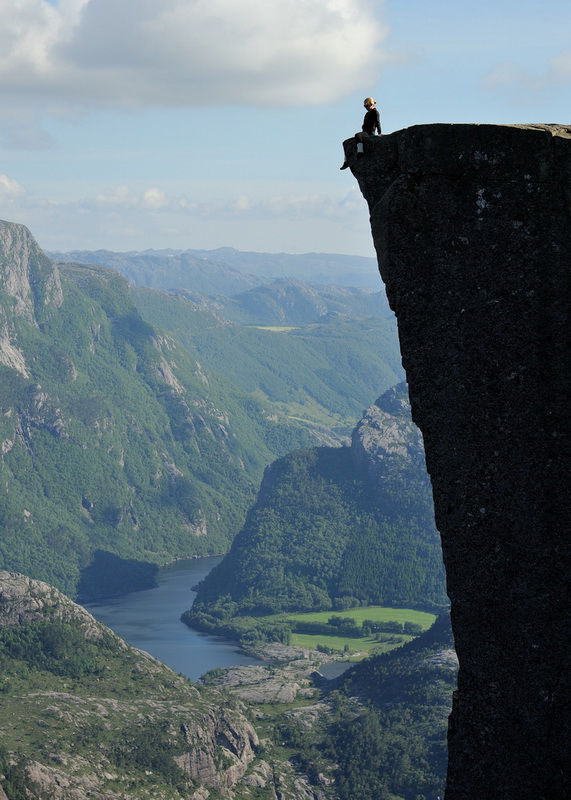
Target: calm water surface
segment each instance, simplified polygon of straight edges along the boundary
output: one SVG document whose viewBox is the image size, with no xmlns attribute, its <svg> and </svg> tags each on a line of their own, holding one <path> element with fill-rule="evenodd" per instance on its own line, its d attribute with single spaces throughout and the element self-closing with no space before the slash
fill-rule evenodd
<svg viewBox="0 0 571 800">
<path fill-rule="evenodd" d="M 153 589 L 145 590 L 85 606 L 96 619 L 105 624 L 130 644 L 147 652 L 162 661 L 174 670 L 196 680 L 207 671 L 216 667 L 224 667 L 239 664 L 256 664 L 260 661 L 240 652 L 233 644 L 190 629 L 179 619 L 182 612 L 190 608 L 197 594 L 190 589 L 206 576 L 220 561 L 219 557 L 186 560 L 161 568 L 157 577 L 159 585 Z"/>
</svg>

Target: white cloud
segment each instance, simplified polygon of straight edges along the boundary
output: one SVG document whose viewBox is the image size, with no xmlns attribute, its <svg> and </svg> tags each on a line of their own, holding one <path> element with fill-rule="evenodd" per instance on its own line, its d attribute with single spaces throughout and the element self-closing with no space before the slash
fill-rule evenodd
<svg viewBox="0 0 571 800">
<path fill-rule="evenodd" d="M 87 201 L 86 205 L 90 206 L 93 205 L 97 207 L 124 207 L 137 206 L 140 201 L 139 197 L 127 186 L 119 186 L 99 194 L 92 200 Z"/>
<path fill-rule="evenodd" d="M 361 216 L 367 208 L 359 189 L 353 186 L 347 193 L 308 193 L 260 194 L 256 197 L 247 194 L 213 197 L 208 199 L 172 194 L 159 187 L 154 186 L 144 189 L 123 185 L 114 186 L 96 194 L 60 201 L 50 200 L 28 192 L 14 179 L 0 173 L 0 198 L 13 200 L 21 211 L 42 210 L 63 215 L 79 213 L 96 215 L 110 213 L 116 215 L 124 215 L 125 219 L 139 219 L 144 228 L 145 221 L 159 212 L 163 217 L 173 216 L 189 219 L 247 219 L 251 220 L 331 218 L 344 219 L 350 216 Z"/>
<path fill-rule="evenodd" d="M 4 107 L 23 115 L 31 109 L 41 113 L 64 114 L 71 108 L 104 108 L 181 107 L 231 103 L 264 106 L 302 105 L 328 103 L 355 89 L 365 79 L 368 84 L 382 58 L 381 44 L 387 32 L 377 17 L 383 2 L 368 0 L 239 0 L 120 0 L 60 0 L 56 5 L 45 0 L 0 0 L 0 98 Z"/>
<path fill-rule="evenodd" d="M 240 195 L 235 201 L 234 206 L 237 211 L 248 211 L 251 207 L 251 203 L 249 197 L 246 195 Z"/>
<path fill-rule="evenodd" d="M 44 248 L 59 250 L 108 248 L 122 250 L 168 247 L 217 247 L 224 243 L 242 249 L 269 251 L 297 251 L 364 252 L 370 245 L 366 205 L 357 188 L 345 193 L 302 193 L 280 194 L 276 192 L 243 194 L 204 199 L 199 190 L 195 196 L 182 196 L 156 186 L 147 188 L 119 185 L 98 194 L 62 201 L 48 200 L 24 189 L 12 177 L 0 176 L 0 199 L 6 202 L 5 218 L 26 224 Z"/>
<path fill-rule="evenodd" d="M 94 196 L 64 204 L 68 208 L 74 207 L 92 211 L 99 210 L 132 211 L 137 213 L 142 219 L 147 212 L 161 211 L 167 214 L 184 215 L 189 218 L 229 219 L 236 216 L 253 220 L 267 219 L 333 218 L 341 219 L 355 214 L 362 215 L 367 206 L 359 191 L 354 187 L 344 195 L 332 195 L 316 193 L 270 195 L 256 199 L 242 193 L 234 197 L 205 200 L 190 199 L 186 196 L 170 196 L 160 188 L 154 187 L 138 192 L 127 186 L 121 185 Z"/>
<path fill-rule="evenodd" d="M 168 205 L 169 203 L 167 196 L 164 191 L 158 188 L 153 187 L 148 189 L 143 193 L 142 200 L 143 206 L 150 209 L 159 209 Z"/>
<path fill-rule="evenodd" d="M 551 59 L 543 71 L 533 74 L 514 62 L 508 61 L 497 64 L 488 72 L 483 81 L 484 88 L 494 91 L 499 90 L 516 90 L 520 92 L 540 93 L 552 87 L 571 83 L 571 51 L 564 51 Z"/>
<path fill-rule="evenodd" d="M 130 208 L 146 210 L 157 210 L 170 206 L 170 201 L 166 194 L 162 189 L 155 187 L 151 187 L 141 192 L 136 192 L 129 187 L 124 185 L 120 185 L 100 193 L 93 198 L 88 198 L 78 202 L 83 208 Z"/>
<path fill-rule="evenodd" d="M 7 199 L 15 198 L 25 194 L 25 189 L 15 180 L 4 174 L 0 174 L 0 198 Z"/>
</svg>

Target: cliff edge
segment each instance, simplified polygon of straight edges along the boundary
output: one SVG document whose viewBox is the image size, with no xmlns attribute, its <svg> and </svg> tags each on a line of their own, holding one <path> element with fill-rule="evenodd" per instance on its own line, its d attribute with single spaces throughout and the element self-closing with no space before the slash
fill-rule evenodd
<svg viewBox="0 0 571 800">
<path fill-rule="evenodd" d="M 557 798 L 565 796 L 565 747 L 569 740 L 567 646 L 569 623 L 566 599 L 569 553 L 565 535 L 569 525 L 568 408 L 570 364 L 569 317 L 571 250 L 571 126 L 541 125 L 511 126 L 434 124 L 419 126 L 366 140 L 364 157 L 356 158 L 354 140 L 345 141 L 346 156 L 370 208 L 372 233 L 389 301 L 397 316 L 403 363 L 407 373 L 413 417 L 423 433 L 428 469 L 432 479 L 437 527 L 441 532 L 454 635 L 460 666 L 458 687 L 450 720 L 447 800 Z"/>
</svg>

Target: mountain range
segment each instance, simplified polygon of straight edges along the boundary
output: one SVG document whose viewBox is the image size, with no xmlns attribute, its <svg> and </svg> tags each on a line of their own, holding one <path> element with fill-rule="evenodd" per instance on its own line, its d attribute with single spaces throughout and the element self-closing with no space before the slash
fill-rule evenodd
<svg viewBox="0 0 571 800">
<path fill-rule="evenodd" d="M 153 565 L 180 557 L 224 552 L 241 526 L 264 466 L 292 449 L 315 442 L 339 443 L 380 380 L 390 386 L 400 368 L 393 321 L 377 317 L 357 321 L 341 315 L 321 323 L 279 332 L 239 325 L 183 297 L 133 286 L 115 272 L 95 265 L 56 264 L 45 256 L 24 226 L 0 223 L 0 526 L 0 566 L 46 580 L 83 600 L 119 592 L 152 582 Z M 357 367 L 354 382 L 346 380 L 339 366 L 349 361 Z M 369 357 L 378 368 L 373 378 L 366 365 Z"/>
<path fill-rule="evenodd" d="M 212 250 L 156 250 L 117 252 L 105 250 L 89 251 L 50 252 L 50 257 L 59 261 L 89 263 L 111 268 L 121 273 L 135 284 L 167 289 L 185 288 L 208 295 L 231 295 L 280 278 L 288 278 L 320 284 L 330 284 L 379 290 L 381 286 L 376 261 L 372 258 L 332 254 L 310 253 L 302 254 L 242 252 L 232 248 L 225 247 Z"/>
<path fill-rule="evenodd" d="M 377 317 L 393 320 L 393 315 L 389 308 L 384 292 L 370 289 L 329 285 L 319 285 L 289 278 L 283 278 L 228 296 L 207 297 L 186 289 L 179 289 L 175 291 L 229 319 L 242 324 L 259 325 L 304 325 L 327 321 L 335 315 L 343 315 L 355 318 Z"/>
<path fill-rule="evenodd" d="M 382 602 L 435 607 L 445 602 L 441 566 L 420 436 L 411 421 L 404 386 L 388 390 L 403 378 L 393 321 L 382 295 L 366 287 L 339 287 L 280 276 L 278 256 L 267 284 L 256 281 L 225 294 L 178 287 L 137 287 L 105 265 L 49 260 L 23 226 L 0 222 L 0 571 L 0 636 L 0 724 L 4 732 L 0 752 L 0 800 L 75 800 L 147 797 L 312 800 L 430 796 L 442 786 L 444 700 L 453 679 L 453 664 L 438 661 L 443 639 L 419 637 L 391 660 L 373 659 L 348 674 L 324 703 L 325 716 L 309 714 L 301 727 L 286 707 L 268 719 L 265 706 L 248 709 L 226 691 L 194 686 L 148 656 L 128 646 L 44 580 L 84 600 L 151 585 L 157 565 L 179 557 L 232 550 L 200 590 L 197 610 L 203 614 L 249 613 Z M 386 777 L 381 784 L 361 758 L 373 754 Z M 375 672 L 379 694 L 367 694 L 368 670 Z M 367 735 L 357 750 L 345 743 L 359 741 L 358 731 Z M 384 394 L 362 414 L 362 410 L 380 390 Z M 256 503 L 254 491 L 267 467 Z M 405 675 L 402 695 L 394 688 Z M 264 731 L 260 739 L 250 720 Z"/>
</svg>

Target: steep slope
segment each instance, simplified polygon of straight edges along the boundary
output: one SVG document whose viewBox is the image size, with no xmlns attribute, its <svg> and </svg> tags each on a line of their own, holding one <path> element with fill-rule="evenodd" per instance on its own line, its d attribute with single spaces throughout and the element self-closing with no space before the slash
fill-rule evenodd
<svg viewBox="0 0 571 800">
<path fill-rule="evenodd" d="M 276 611 L 325 609 L 354 602 L 423 607 L 445 602 L 439 538 L 434 526 L 430 487 L 425 470 L 421 436 L 411 420 L 404 384 L 385 393 L 366 413 L 354 432 L 351 448 L 319 448 L 294 452 L 268 466 L 256 503 L 226 557 L 202 583 L 187 621 L 201 626 L 238 613 L 268 613 Z"/>
<path fill-rule="evenodd" d="M 78 590 L 84 599 L 125 590 L 152 579 L 152 570 L 133 561 L 162 563 L 175 557 L 224 552 L 253 498 L 253 486 L 265 464 L 278 454 L 309 440 L 297 429 L 270 416 L 259 402 L 213 379 L 213 388 L 200 364 L 173 340 L 144 321 L 131 301 L 125 279 L 106 269 L 69 265 L 59 269 L 44 256 L 25 227 L 0 222 L 0 566 L 46 579 L 72 594 Z"/>
<path fill-rule="evenodd" d="M 569 624 L 568 582 L 569 572 L 569 316 L 571 245 L 571 127 L 551 125 L 494 126 L 429 125 L 367 140 L 365 157 L 357 160 L 352 140 L 345 143 L 346 154 L 371 210 L 372 231 L 387 292 L 397 317 L 414 418 L 423 432 L 452 605 L 452 622 L 460 666 L 458 688 L 450 723 L 447 800 L 564 798 L 568 793 L 569 688 L 568 652 Z"/>
<path fill-rule="evenodd" d="M 255 766 L 257 735 L 244 716 L 242 704 L 209 689 L 192 684 L 146 654 L 132 648 L 49 585 L 21 575 L 0 571 L 0 727 L 3 731 L 0 752 L 0 782 L 9 798 L 80 800 L 97 797 L 101 800 L 133 800 L 137 798 L 206 800 L 210 797 L 240 798 L 247 787 L 240 782 L 249 766 Z"/>
</svg>

